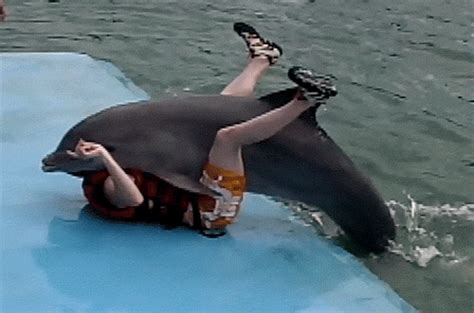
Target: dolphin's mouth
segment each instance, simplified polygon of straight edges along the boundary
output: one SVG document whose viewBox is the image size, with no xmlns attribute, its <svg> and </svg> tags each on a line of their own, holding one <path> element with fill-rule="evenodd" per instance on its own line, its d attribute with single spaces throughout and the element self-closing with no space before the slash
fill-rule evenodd
<svg viewBox="0 0 474 313">
<path fill-rule="evenodd" d="M 56 170 L 57 168 L 57 167 L 53 165 L 49 165 L 43 164 L 41 167 L 41 169 L 45 172 L 52 172 Z"/>
<path fill-rule="evenodd" d="M 42 159 L 41 164 L 42 162 L 41 169 L 45 172 L 51 172 L 57 170 L 57 166 L 53 163 L 50 162 L 50 155 L 49 155 Z"/>
</svg>

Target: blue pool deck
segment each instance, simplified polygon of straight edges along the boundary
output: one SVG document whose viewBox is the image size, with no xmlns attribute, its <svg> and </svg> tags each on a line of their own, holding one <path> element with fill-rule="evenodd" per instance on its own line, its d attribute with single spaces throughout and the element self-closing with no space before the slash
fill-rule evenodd
<svg viewBox="0 0 474 313">
<path fill-rule="evenodd" d="M 241 217 L 238 223 L 230 227 L 228 236 L 210 240 L 184 228 L 170 231 L 154 225 L 111 222 L 90 214 L 81 191 L 79 179 L 63 174 L 44 174 L 40 168 L 41 157 L 55 149 L 65 131 L 83 118 L 104 108 L 117 104 L 148 99 L 147 93 L 137 87 L 110 63 L 95 60 L 87 55 L 68 53 L 0 53 L 1 147 L 1 221 L 1 312 L 239 312 L 381 312 L 385 313 L 416 312 L 413 308 L 398 296 L 391 288 L 368 271 L 355 257 L 317 235 L 312 228 L 291 217 L 291 210 L 260 195 L 246 194 Z"/>
</svg>

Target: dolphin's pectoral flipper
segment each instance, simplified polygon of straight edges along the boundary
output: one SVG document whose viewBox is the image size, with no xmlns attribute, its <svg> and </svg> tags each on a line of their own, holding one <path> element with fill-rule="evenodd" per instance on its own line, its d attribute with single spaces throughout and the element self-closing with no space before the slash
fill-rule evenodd
<svg viewBox="0 0 474 313">
<path fill-rule="evenodd" d="M 296 87 L 290 87 L 292 88 L 285 89 L 260 97 L 259 100 L 267 103 L 275 107 L 279 107 L 284 105 L 291 101 L 295 96 L 298 88 Z"/>
<path fill-rule="evenodd" d="M 205 186 L 199 182 L 192 179 L 182 174 L 161 172 L 156 176 L 158 176 L 165 181 L 174 186 L 181 189 L 189 191 L 195 193 L 206 195 L 213 197 L 221 195 L 216 192 Z"/>
</svg>

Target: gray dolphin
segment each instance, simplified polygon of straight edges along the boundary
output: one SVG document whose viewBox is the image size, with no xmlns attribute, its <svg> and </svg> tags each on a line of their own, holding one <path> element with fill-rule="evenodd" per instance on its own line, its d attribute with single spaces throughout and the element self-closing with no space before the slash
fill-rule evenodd
<svg viewBox="0 0 474 313">
<path fill-rule="evenodd" d="M 216 133 L 220 128 L 247 120 L 289 102 L 295 94 L 296 88 L 290 88 L 259 98 L 216 95 L 175 98 L 154 103 L 147 102 L 119 105 L 108 108 L 84 119 L 67 132 L 54 152 L 43 159 L 43 171 L 60 171 L 77 176 L 82 176 L 89 172 L 103 169 L 103 165 L 95 160 L 79 160 L 70 158 L 65 151 L 74 148 L 79 138 L 100 143 L 105 146 L 123 168 L 136 168 L 156 175 L 176 186 L 194 192 L 209 194 L 213 193 L 199 183 L 202 167 L 205 163 Z M 318 207 L 327 213 L 344 231 L 352 239 L 365 249 L 376 252 L 384 251 L 388 244 L 388 240 L 395 238 L 395 226 L 387 206 L 369 179 L 357 169 L 351 160 L 317 124 L 315 109 L 305 113 L 270 139 L 244 148 L 244 157 L 249 191 L 257 193 L 300 201 Z"/>
</svg>

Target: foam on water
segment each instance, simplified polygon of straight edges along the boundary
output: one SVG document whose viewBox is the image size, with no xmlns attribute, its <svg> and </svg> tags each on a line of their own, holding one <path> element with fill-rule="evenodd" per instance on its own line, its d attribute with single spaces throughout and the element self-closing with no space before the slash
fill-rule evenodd
<svg viewBox="0 0 474 313">
<path fill-rule="evenodd" d="M 418 203 L 407 193 L 408 204 L 392 200 L 386 202 L 396 223 L 397 231 L 397 236 L 389 248 L 389 253 L 399 256 L 404 260 L 420 267 L 427 267 L 432 260 L 439 257 L 441 262 L 449 266 L 467 261 L 471 257 L 455 249 L 455 241 L 464 239 L 455 237 L 451 230 L 453 225 L 461 224 L 467 224 L 474 228 L 474 204 L 466 204 L 458 206 L 447 204 L 437 206 Z M 308 206 L 302 203 L 291 201 L 282 201 L 292 209 L 296 218 L 300 218 L 305 225 L 315 227 L 318 233 L 337 242 L 342 238 L 343 232 L 331 219 L 328 215 L 316 208 Z"/>
<path fill-rule="evenodd" d="M 407 261 L 416 264 L 421 267 L 427 267 L 430 261 L 437 257 L 448 264 L 455 264 L 468 260 L 469 256 L 465 255 L 460 251 L 456 251 L 454 244 L 455 240 L 463 240 L 463 238 L 456 238 L 449 230 L 451 224 L 467 223 L 474 227 L 474 204 L 466 204 L 459 206 L 454 206 L 447 204 L 438 206 L 426 205 L 417 202 L 407 193 L 410 204 L 406 205 L 393 200 L 387 202 L 396 222 L 398 232 L 396 241 L 392 243 L 389 251 L 400 256 Z"/>
</svg>

